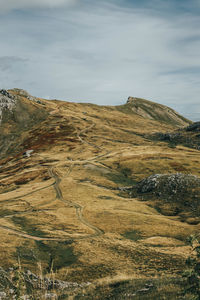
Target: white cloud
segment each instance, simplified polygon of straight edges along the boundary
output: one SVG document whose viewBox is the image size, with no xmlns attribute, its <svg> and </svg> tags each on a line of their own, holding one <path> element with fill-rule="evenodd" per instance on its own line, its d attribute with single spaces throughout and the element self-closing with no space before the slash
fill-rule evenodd
<svg viewBox="0 0 200 300">
<path fill-rule="evenodd" d="M 71 4 L 72 4 L 77 0 L 5 0 L 0 0 L 0 9 L 1 13 L 12 10 L 19 9 L 39 8 L 51 8 L 63 6 Z"/>
</svg>

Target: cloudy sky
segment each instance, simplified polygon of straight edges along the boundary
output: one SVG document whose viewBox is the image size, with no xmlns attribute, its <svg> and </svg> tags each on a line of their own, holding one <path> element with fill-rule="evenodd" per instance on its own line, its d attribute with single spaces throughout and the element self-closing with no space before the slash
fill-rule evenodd
<svg viewBox="0 0 200 300">
<path fill-rule="evenodd" d="M 129 96 L 141 97 L 171 106 L 184 115 L 200 119 L 200 0 L 79 0 L 0 0 L 0 88 L 11 88 L 16 87 L 28 90 L 31 94 L 51 99 L 55 98 L 71 101 L 116 105 L 124 103 Z"/>
</svg>

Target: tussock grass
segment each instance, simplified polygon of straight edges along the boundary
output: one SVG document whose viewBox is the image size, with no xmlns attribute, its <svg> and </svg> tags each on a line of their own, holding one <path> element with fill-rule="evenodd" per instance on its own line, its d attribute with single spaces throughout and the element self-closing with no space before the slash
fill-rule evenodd
<svg viewBox="0 0 200 300">
<path fill-rule="evenodd" d="M 116 297 L 116 292 L 124 293 L 123 287 L 130 288 L 129 279 L 141 277 L 150 279 L 155 277 L 176 276 L 184 269 L 184 260 L 188 253 L 188 249 L 184 242 L 187 236 L 199 230 L 199 225 L 184 223 L 175 216 L 164 215 L 137 196 L 133 197 L 128 193 L 124 193 L 118 188 L 131 185 L 136 186 L 137 182 L 154 173 L 164 173 L 169 174 L 180 172 L 187 174 L 200 175 L 199 165 L 200 161 L 199 151 L 181 146 L 172 149 L 165 142 L 153 140 L 147 137 L 153 133 L 170 131 L 174 130 L 174 124 L 147 119 L 129 110 L 129 105 L 122 110 L 114 107 L 100 107 L 94 105 L 42 100 L 49 113 L 48 119 L 33 127 L 20 141 L 20 147 L 34 149 L 33 155 L 29 158 L 22 157 L 22 153 L 0 162 L 0 205 L 0 218 L 1 222 L 0 237 L 1 241 L 0 248 L 1 254 L 0 265 L 6 268 L 13 265 L 20 253 L 21 265 L 35 272 L 35 262 L 40 260 L 45 271 L 49 270 L 52 259 L 54 263 L 54 270 L 57 278 L 78 283 L 92 281 L 95 287 L 98 280 L 124 273 L 128 281 L 115 287 L 104 284 L 109 293 L 103 291 L 103 285 L 87 292 L 88 298 L 94 292 L 95 297 L 102 294 L 108 297 L 110 291 Z M 173 298 L 169 290 L 165 291 L 167 283 L 155 284 L 156 290 L 152 291 L 152 300 L 156 293 L 165 294 Z M 49 175 L 50 168 L 54 170 L 57 177 L 57 184 L 54 177 Z M 173 291 L 177 288 L 169 279 L 168 283 Z M 48 241 L 44 238 L 57 238 L 57 241 Z M 137 286 L 142 286 L 141 281 Z"/>
</svg>

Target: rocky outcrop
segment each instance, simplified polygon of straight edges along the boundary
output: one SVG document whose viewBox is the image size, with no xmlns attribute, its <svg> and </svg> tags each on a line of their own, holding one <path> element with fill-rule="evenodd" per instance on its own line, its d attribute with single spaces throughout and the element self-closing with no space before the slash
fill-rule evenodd
<svg viewBox="0 0 200 300">
<path fill-rule="evenodd" d="M 159 196 L 163 197 L 167 197 L 169 199 L 173 199 L 174 195 L 177 199 L 183 199 L 182 196 L 184 193 L 188 191 L 188 189 L 192 191 L 193 188 L 200 188 L 200 180 L 197 176 L 182 174 L 183 173 L 178 173 L 176 174 L 172 174 L 168 175 L 164 174 L 158 174 L 152 175 L 148 177 L 141 181 L 138 185 L 138 192 L 142 193 L 146 193 L 150 192 L 154 193 Z"/>
<path fill-rule="evenodd" d="M 200 221 L 199 215 L 200 211 L 200 178 L 196 176 L 187 174 L 177 173 L 175 174 L 155 174 L 148 177 L 138 183 L 137 188 L 137 195 L 143 199 L 149 201 L 152 206 L 157 208 L 161 212 L 168 215 L 176 215 L 178 214 L 183 217 L 184 214 L 183 220 L 191 220 L 187 222 L 194 222 L 199 223 Z"/>
<path fill-rule="evenodd" d="M 29 94 L 26 90 L 22 89 L 14 88 L 15 89 L 10 90 L 14 92 L 14 94 L 19 95 L 17 96 L 23 97 L 31 101 L 36 102 L 39 104 L 45 105 L 44 104 L 44 103 L 36 97 L 33 96 Z"/>
<path fill-rule="evenodd" d="M 156 140 L 163 141 L 169 143 L 169 145 L 174 147 L 178 145 L 182 145 L 186 147 L 194 148 L 195 149 L 200 150 L 200 122 L 196 122 L 184 128 L 178 129 L 173 132 L 161 133 L 163 132 L 156 133 L 148 137 L 152 138 L 152 140 Z"/>
<path fill-rule="evenodd" d="M 5 111 L 6 110 L 11 112 L 15 106 L 16 104 L 16 100 L 14 96 L 12 95 L 7 91 L 3 89 L 1 90 L 0 91 L 0 125 L 2 120 L 3 115 L 3 111 Z"/>
<path fill-rule="evenodd" d="M 23 151 L 28 149 L 18 149 L 18 146 L 22 144 L 23 140 L 21 140 L 25 138 L 25 133 L 32 129 L 36 125 L 46 119 L 48 115 L 48 111 L 43 108 L 45 107 L 39 104 L 41 103 L 35 103 L 38 101 L 28 101 L 33 99 L 24 91 L 20 89 L 18 93 L 13 90 L 6 90 L 2 89 L 4 90 L 0 90 L 0 151 L 0 158 L 4 157 L 8 154 Z M 23 96 L 19 94 L 20 92 Z"/>
<path fill-rule="evenodd" d="M 194 122 L 193 124 L 189 125 L 186 129 L 186 131 L 200 132 L 200 122 Z"/>
<path fill-rule="evenodd" d="M 58 299 L 58 296 L 66 298 L 69 291 L 74 291 L 86 288 L 88 286 L 92 283 L 88 282 L 81 283 L 73 282 L 69 282 L 47 277 L 40 276 L 33 273 L 29 270 L 23 272 L 20 267 L 17 266 L 6 271 L 0 267 L 0 299 L 34 299 Z M 21 297 L 19 298 L 19 293 Z"/>
</svg>

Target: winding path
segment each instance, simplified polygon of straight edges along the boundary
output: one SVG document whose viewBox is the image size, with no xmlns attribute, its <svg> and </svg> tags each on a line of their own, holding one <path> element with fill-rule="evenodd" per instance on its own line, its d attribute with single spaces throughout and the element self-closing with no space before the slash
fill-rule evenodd
<svg viewBox="0 0 200 300">
<path fill-rule="evenodd" d="M 63 196 L 62 192 L 60 188 L 60 184 L 61 180 L 59 176 L 54 172 L 53 168 L 52 166 L 49 170 L 49 175 L 55 179 L 54 188 L 55 188 L 56 194 L 57 199 L 58 199 L 69 206 L 69 205 L 75 208 L 77 217 L 80 222 L 88 227 L 94 231 L 94 234 L 92 234 L 75 238 L 76 239 L 81 239 L 91 237 L 95 237 L 103 234 L 104 233 L 102 230 L 95 226 L 89 223 L 83 216 L 83 206 L 74 202 L 70 201 L 64 199 Z"/>
<path fill-rule="evenodd" d="M 46 237 L 42 237 L 31 235 L 27 233 L 13 228 L 5 225 L 0 225 L 0 229 L 2 229 L 15 235 L 20 236 L 24 238 L 33 240 L 38 241 L 64 241 L 84 239 L 95 237 L 99 236 L 104 234 L 103 230 L 95 226 L 90 223 L 84 218 L 83 213 L 84 207 L 77 203 L 64 199 L 60 185 L 61 179 L 54 170 L 54 167 L 50 166 L 48 170 L 49 175 L 54 179 L 54 183 L 23 195 L 17 196 L 11 199 L 4 200 L 7 202 L 23 198 L 23 197 L 31 195 L 41 190 L 43 190 L 52 186 L 54 187 L 56 195 L 56 199 L 60 200 L 67 206 L 71 206 L 76 210 L 76 214 L 77 218 L 80 222 L 80 223 L 84 225 L 95 233 L 80 236 L 76 237 L 72 237 L 71 235 L 67 238 Z M 93 124 L 85 128 L 77 133 L 77 137 L 82 143 L 87 144 L 91 146 L 100 150 L 104 150 L 102 148 L 92 143 L 86 141 L 80 136 L 95 127 L 95 123 L 91 123 Z M 20 214 L 29 213 L 35 210 L 31 208 L 29 210 L 21 212 L 17 212 L 11 215 L 7 215 L 2 218 L 6 218 Z M 96 159 L 101 158 L 109 154 L 111 152 L 107 150 L 105 154 L 101 154 L 95 157 L 87 160 L 87 162 L 91 161 L 95 161 Z M 73 168 L 76 163 L 83 163 L 83 161 L 70 161 L 71 165 L 69 166 L 69 170 L 67 176 L 69 176 Z"/>
<path fill-rule="evenodd" d="M 102 230 L 95 226 L 89 223 L 83 216 L 83 206 L 74 202 L 64 199 L 60 186 L 61 179 L 60 178 L 56 173 L 53 168 L 54 167 L 50 167 L 48 171 L 50 176 L 54 179 L 54 183 L 23 195 L 18 196 L 11 199 L 4 200 L 7 201 L 11 201 L 15 200 L 20 199 L 26 196 L 31 195 L 41 190 L 43 190 L 49 187 L 53 186 L 55 190 L 56 194 L 56 198 L 64 203 L 65 205 L 70 206 L 75 208 L 77 217 L 80 222 L 81 223 L 86 226 L 90 229 L 94 231 L 94 233 L 92 234 L 84 235 L 77 237 L 75 237 L 69 236 L 69 238 L 65 238 L 43 237 L 34 236 L 22 231 L 4 225 L 0 225 L 0 229 L 6 230 L 7 231 L 15 235 L 21 236 L 21 237 L 37 241 L 65 241 L 74 240 L 85 239 L 93 237 L 96 237 L 101 235 L 104 234 L 103 230 Z M 17 215 L 21 213 L 31 213 L 31 209 L 26 211 L 22 212 L 16 212 L 15 214 L 9 215 L 4 216 L 3 218 L 9 217 Z M 69 169 L 68 175 L 71 173 L 73 166 L 72 164 Z"/>
</svg>

